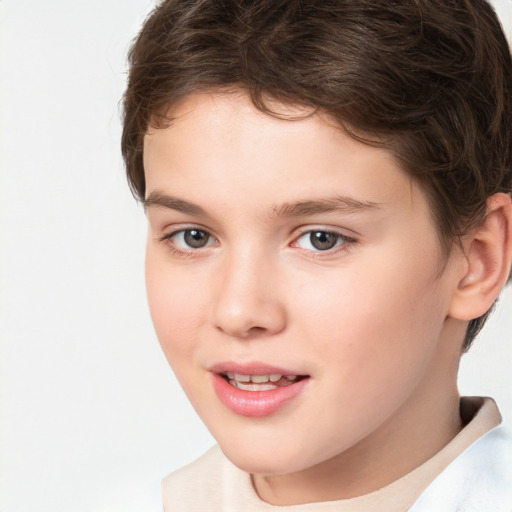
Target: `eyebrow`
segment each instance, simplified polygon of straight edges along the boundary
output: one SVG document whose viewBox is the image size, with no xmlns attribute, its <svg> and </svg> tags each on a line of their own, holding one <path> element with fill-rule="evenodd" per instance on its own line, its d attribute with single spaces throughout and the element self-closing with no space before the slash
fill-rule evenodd
<svg viewBox="0 0 512 512">
<path fill-rule="evenodd" d="M 152 206 L 157 206 L 172 209 L 186 214 L 195 215 L 206 215 L 205 210 L 198 205 L 187 201 L 176 198 L 159 191 L 152 191 L 144 201 L 144 208 L 146 209 Z"/>
<path fill-rule="evenodd" d="M 348 214 L 378 209 L 380 204 L 374 202 L 357 200 L 351 197 L 338 195 L 314 200 L 309 200 L 293 202 L 286 202 L 281 205 L 272 206 L 272 212 L 275 217 L 296 217 L 326 213 L 337 212 Z M 207 216 L 206 211 L 200 206 L 194 203 L 177 198 L 157 190 L 150 193 L 148 197 L 144 200 L 144 206 L 146 209 L 153 206 L 162 207 L 172 209 L 186 214 L 200 216 Z"/>
<path fill-rule="evenodd" d="M 295 217 L 319 214 L 325 213 L 338 212 L 348 214 L 378 209 L 380 204 L 374 202 L 357 200 L 351 197 L 337 195 L 339 196 L 328 197 L 315 200 L 300 201 L 291 203 L 285 203 L 279 206 L 274 206 L 273 211 L 274 215 L 280 217 Z"/>
</svg>

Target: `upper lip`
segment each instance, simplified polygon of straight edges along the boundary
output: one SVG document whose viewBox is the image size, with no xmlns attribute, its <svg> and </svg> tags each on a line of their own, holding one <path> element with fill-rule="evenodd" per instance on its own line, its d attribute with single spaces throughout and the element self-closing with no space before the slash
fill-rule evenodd
<svg viewBox="0 0 512 512">
<path fill-rule="evenodd" d="M 210 372 L 220 374 L 230 372 L 243 375 L 269 375 L 273 374 L 286 375 L 306 375 L 308 374 L 293 369 L 276 366 L 257 361 L 249 362 L 241 362 L 226 361 L 212 364 L 208 369 Z"/>
</svg>

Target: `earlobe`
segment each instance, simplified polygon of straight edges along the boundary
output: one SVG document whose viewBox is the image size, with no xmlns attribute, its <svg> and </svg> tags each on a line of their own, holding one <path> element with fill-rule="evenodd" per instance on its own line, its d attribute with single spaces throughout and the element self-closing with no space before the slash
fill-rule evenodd
<svg viewBox="0 0 512 512">
<path fill-rule="evenodd" d="M 505 194 L 500 193 L 492 196 L 487 203 L 487 214 L 480 224 L 464 242 L 465 250 L 466 266 L 464 275 L 460 280 L 452 301 L 449 313 L 451 317 L 467 321 L 480 317 L 487 312 L 495 301 L 506 282 L 510 272 L 512 256 L 512 202 L 510 197 Z"/>
</svg>

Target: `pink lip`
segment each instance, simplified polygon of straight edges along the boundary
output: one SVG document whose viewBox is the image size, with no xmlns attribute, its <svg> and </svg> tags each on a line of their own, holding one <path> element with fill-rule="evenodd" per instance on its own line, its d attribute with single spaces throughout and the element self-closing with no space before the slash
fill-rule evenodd
<svg viewBox="0 0 512 512">
<path fill-rule="evenodd" d="M 227 361 L 225 362 L 221 362 L 213 365 L 208 368 L 209 371 L 215 373 L 231 372 L 246 375 L 268 375 L 272 374 L 289 375 L 304 375 L 304 373 L 298 372 L 296 370 L 286 369 L 282 367 L 274 366 L 259 362 L 236 363 L 231 361 Z"/>
<path fill-rule="evenodd" d="M 236 388 L 230 385 L 220 373 L 227 372 L 249 375 L 267 375 L 271 374 L 292 375 L 301 375 L 293 371 L 257 363 L 244 364 L 220 363 L 210 368 L 214 390 L 222 403 L 238 415 L 249 417 L 261 417 L 268 416 L 276 412 L 302 393 L 310 379 L 305 378 L 289 385 L 266 391 L 249 391 Z"/>
</svg>

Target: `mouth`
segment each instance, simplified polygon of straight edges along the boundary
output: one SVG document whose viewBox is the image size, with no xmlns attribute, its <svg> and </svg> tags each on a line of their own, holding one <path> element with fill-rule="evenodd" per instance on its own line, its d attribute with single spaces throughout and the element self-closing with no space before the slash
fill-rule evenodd
<svg viewBox="0 0 512 512">
<path fill-rule="evenodd" d="M 278 373 L 262 374 L 260 375 L 242 374 L 231 372 L 221 372 L 219 375 L 232 386 L 238 389 L 253 392 L 269 391 L 292 385 L 308 377 L 307 375 L 283 375 Z"/>
<path fill-rule="evenodd" d="M 289 404 L 298 401 L 311 380 L 310 374 L 295 374 L 291 371 L 262 365 L 248 365 L 244 366 L 227 364 L 210 368 L 214 391 L 222 403 L 230 410 L 238 415 L 248 417 L 262 417 L 271 415 L 279 411 Z"/>
</svg>

